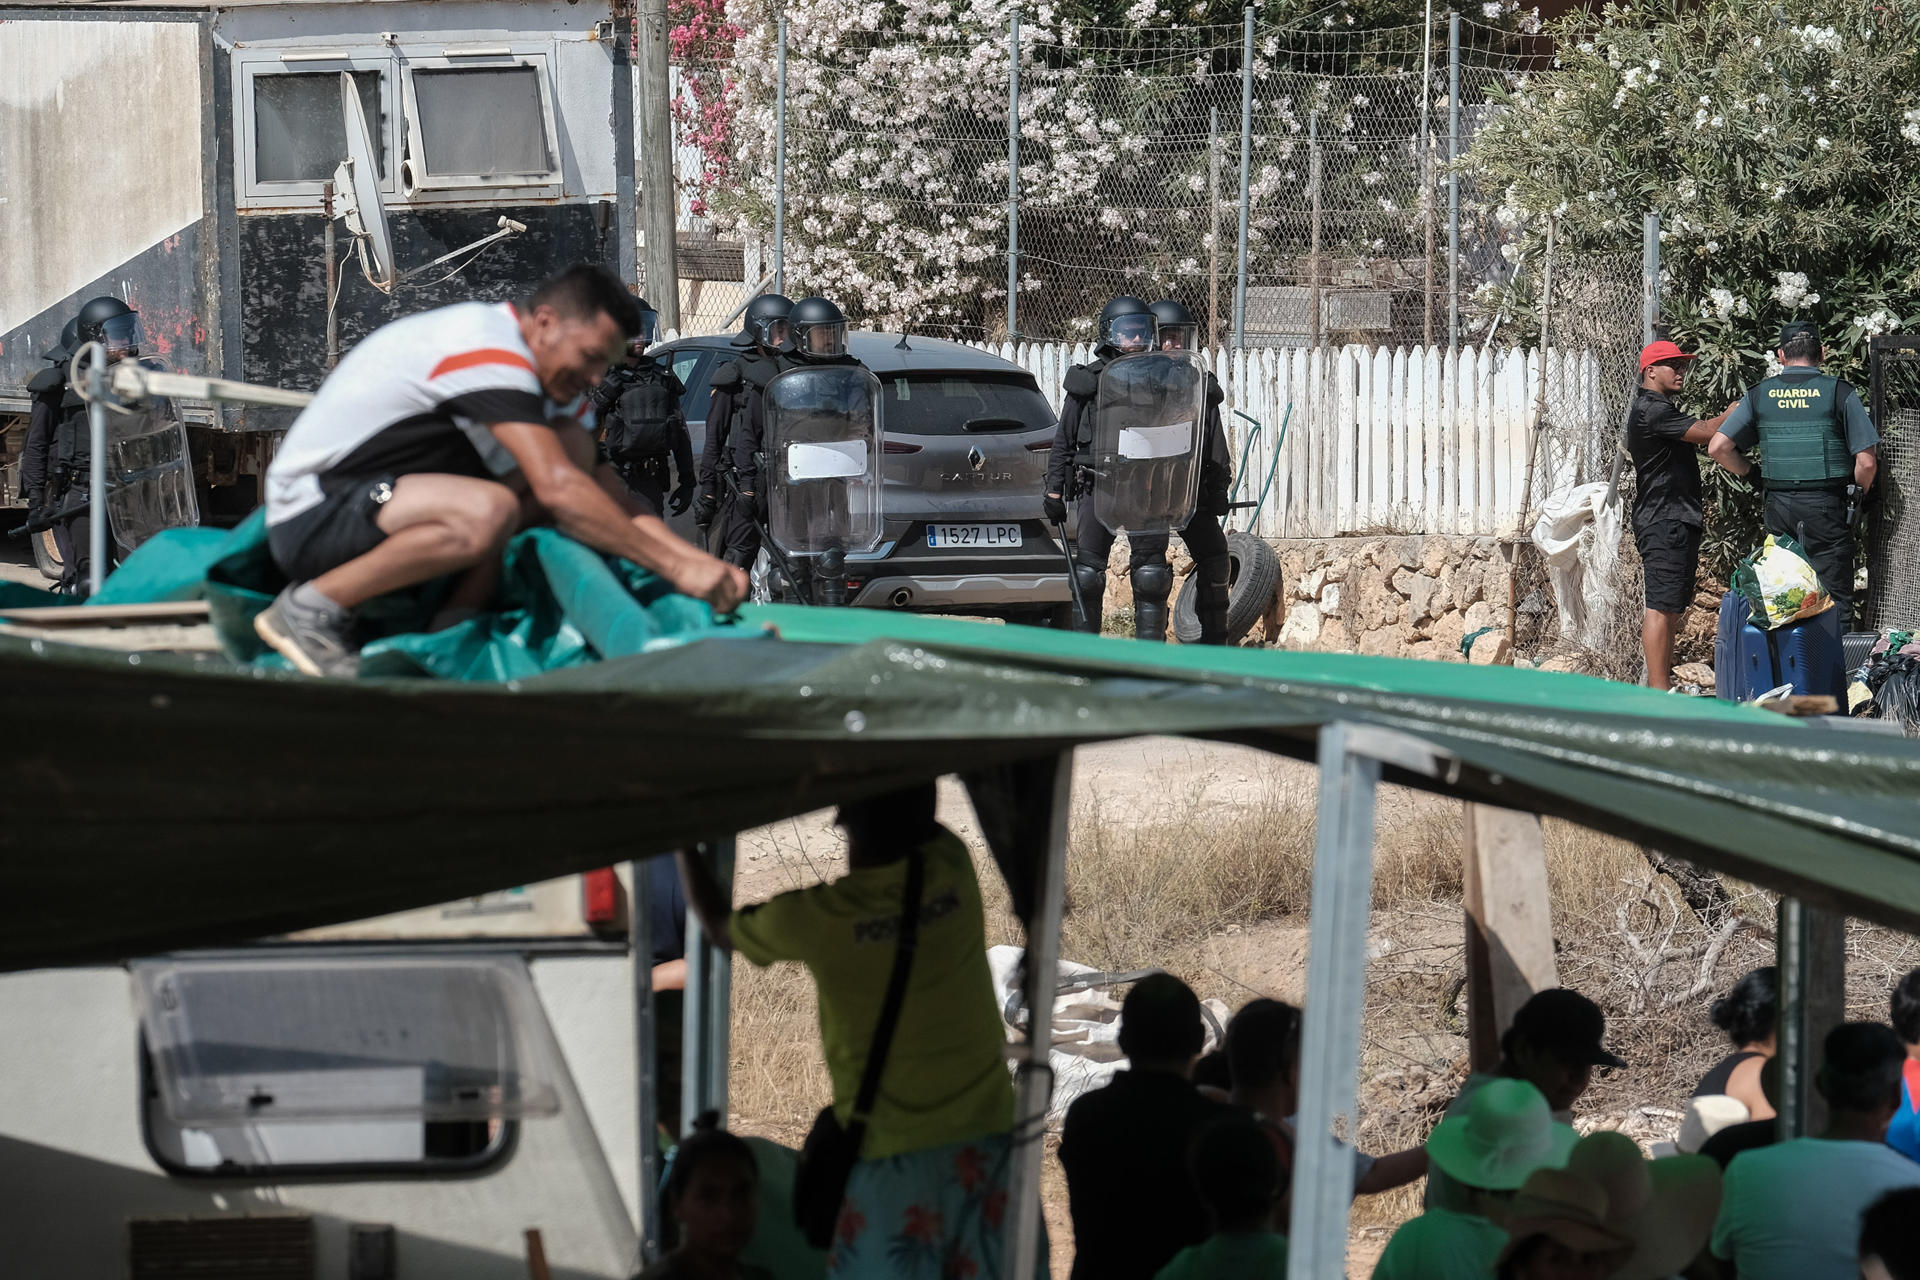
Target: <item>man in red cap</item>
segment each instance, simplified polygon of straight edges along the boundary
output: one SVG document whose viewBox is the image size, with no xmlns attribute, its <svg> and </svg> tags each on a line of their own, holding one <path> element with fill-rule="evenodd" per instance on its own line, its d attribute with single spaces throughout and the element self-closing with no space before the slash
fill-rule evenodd
<svg viewBox="0 0 1920 1280">
<path fill-rule="evenodd" d="M 1674 631 L 1693 599 L 1703 522 L 1698 456 L 1737 401 L 1712 419 L 1697 420 L 1676 407 L 1672 399 L 1683 387 L 1687 365 L 1694 359 L 1670 341 L 1656 341 L 1643 348 L 1640 358 L 1641 376 L 1628 424 L 1627 444 L 1637 474 L 1633 518 L 1635 540 L 1642 562 L 1646 595 L 1641 634 L 1649 687 L 1665 690 L 1672 685 Z"/>
</svg>

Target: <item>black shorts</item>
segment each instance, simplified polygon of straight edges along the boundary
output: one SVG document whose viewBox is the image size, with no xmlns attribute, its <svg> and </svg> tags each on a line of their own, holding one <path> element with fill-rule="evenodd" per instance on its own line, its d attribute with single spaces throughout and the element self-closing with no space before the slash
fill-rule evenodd
<svg viewBox="0 0 1920 1280">
<path fill-rule="evenodd" d="M 1643 565 L 1646 609 L 1675 614 L 1684 612 L 1693 604 L 1702 536 L 1702 527 L 1675 521 L 1663 521 L 1636 528 L 1635 539 Z"/>
<path fill-rule="evenodd" d="M 370 551 L 388 536 L 376 523 L 379 510 L 392 495 L 395 476 L 385 475 L 343 485 L 324 497 L 320 503 L 279 524 L 268 526 L 270 554 L 281 572 L 296 583 L 309 581 Z"/>
</svg>

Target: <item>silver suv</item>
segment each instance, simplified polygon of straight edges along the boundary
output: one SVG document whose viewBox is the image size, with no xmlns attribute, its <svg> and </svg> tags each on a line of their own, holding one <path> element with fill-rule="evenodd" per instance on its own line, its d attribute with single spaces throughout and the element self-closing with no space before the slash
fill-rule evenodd
<svg viewBox="0 0 1920 1280">
<path fill-rule="evenodd" d="M 848 602 L 855 606 L 983 615 L 1064 626 L 1071 621 L 1071 600 L 1062 549 L 1042 517 L 1044 470 L 1056 418 L 1030 372 L 1011 362 L 947 340 L 858 331 L 849 335 L 850 352 L 879 378 L 883 389 L 885 535 L 878 550 L 847 558 Z M 738 352 L 727 335 L 681 338 L 655 350 L 688 388 L 683 402 L 696 456 L 703 442 L 712 375 Z M 672 521 L 677 533 L 697 538 L 690 515 Z"/>
</svg>

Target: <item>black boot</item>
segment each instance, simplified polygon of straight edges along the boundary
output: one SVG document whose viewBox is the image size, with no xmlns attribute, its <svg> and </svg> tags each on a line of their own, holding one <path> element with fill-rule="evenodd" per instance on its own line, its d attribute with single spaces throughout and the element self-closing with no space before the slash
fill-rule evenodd
<svg viewBox="0 0 1920 1280">
<path fill-rule="evenodd" d="M 1231 589 L 1231 559 L 1221 555 L 1196 563 L 1193 573 L 1195 581 L 1190 589 L 1196 592 L 1195 603 L 1199 623 L 1201 644 L 1224 645 L 1229 643 L 1227 623 Z"/>
<path fill-rule="evenodd" d="M 1130 577 L 1134 598 L 1135 639 L 1165 642 L 1169 614 L 1168 605 L 1173 579 L 1172 568 L 1165 560 L 1131 566 Z"/>
</svg>

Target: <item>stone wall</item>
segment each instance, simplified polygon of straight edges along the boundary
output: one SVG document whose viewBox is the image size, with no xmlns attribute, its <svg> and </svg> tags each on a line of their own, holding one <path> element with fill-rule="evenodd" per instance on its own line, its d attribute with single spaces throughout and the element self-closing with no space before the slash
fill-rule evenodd
<svg viewBox="0 0 1920 1280">
<path fill-rule="evenodd" d="M 1459 646 L 1465 636 L 1490 627 L 1503 634 L 1488 637 L 1482 655 L 1497 649 L 1504 636 L 1509 577 L 1505 547 L 1491 537 L 1383 536 L 1272 541 L 1281 563 L 1278 603 L 1243 643 L 1301 650 L 1466 661 Z M 1127 578 L 1125 539 L 1120 538 L 1110 563 L 1107 605 L 1109 630 L 1130 629 L 1131 594 Z M 1176 537 L 1172 550 L 1173 565 L 1183 580 L 1192 564 Z"/>
</svg>

